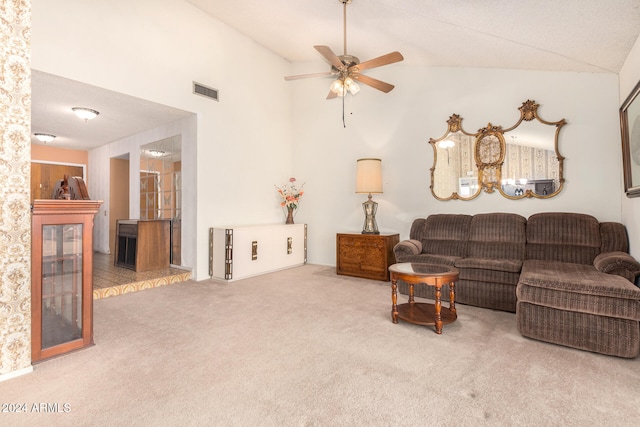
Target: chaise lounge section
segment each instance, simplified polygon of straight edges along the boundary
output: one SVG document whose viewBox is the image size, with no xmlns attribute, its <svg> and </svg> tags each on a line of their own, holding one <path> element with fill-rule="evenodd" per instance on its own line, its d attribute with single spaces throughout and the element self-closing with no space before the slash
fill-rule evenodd
<svg viewBox="0 0 640 427">
<path fill-rule="evenodd" d="M 610 222 L 600 223 L 589 215 L 546 213 L 531 216 L 527 223 L 527 259 L 524 263 L 517 288 L 517 304 L 516 315 L 517 327 L 522 335 L 548 342 L 620 357 L 636 357 L 640 350 L 640 289 L 632 283 L 640 272 L 640 268 L 635 260 L 627 254 L 628 242 L 625 228 L 622 224 Z"/>
<path fill-rule="evenodd" d="M 394 249 L 397 262 L 413 262 L 452 265 L 458 268 L 460 275 L 456 288 L 456 302 L 516 313 L 517 328 L 523 336 L 585 350 L 623 357 L 636 357 L 640 352 L 640 289 L 633 283 L 640 272 L 640 264 L 628 254 L 628 240 L 624 226 L 614 222 L 599 222 L 592 215 L 552 212 L 535 214 L 527 219 L 517 214 L 495 213 L 471 215 L 440 214 L 414 220 L 410 232 L 410 239 L 399 243 Z M 429 287 L 416 287 L 416 296 L 433 298 L 433 289 Z M 400 283 L 400 292 L 407 293 L 407 284 Z M 443 295 L 448 295 L 448 290 L 443 290 Z"/>
</svg>

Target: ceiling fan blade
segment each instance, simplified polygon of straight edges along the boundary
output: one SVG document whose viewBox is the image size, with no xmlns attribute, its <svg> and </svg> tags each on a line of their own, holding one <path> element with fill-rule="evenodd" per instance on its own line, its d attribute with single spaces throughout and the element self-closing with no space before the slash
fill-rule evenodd
<svg viewBox="0 0 640 427">
<path fill-rule="evenodd" d="M 398 52 L 396 51 L 391 53 L 366 61 L 356 65 L 352 66 L 351 69 L 356 68 L 360 71 L 377 67 L 390 64 L 401 61 L 405 58 Z"/>
<path fill-rule="evenodd" d="M 345 66 L 335 53 L 327 46 L 319 45 L 313 46 L 324 58 L 328 60 L 331 65 L 338 69 L 339 69 Z"/>
<path fill-rule="evenodd" d="M 362 83 L 372 87 L 386 93 L 390 92 L 395 86 L 388 83 L 384 82 L 363 74 L 353 74 L 353 78 Z"/>
<path fill-rule="evenodd" d="M 284 79 L 288 81 L 293 80 L 308 78 L 317 77 L 329 76 L 334 74 L 336 74 L 329 71 L 327 72 L 323 72 L 307 74 L 289 76 L 285 76 Z"/>
<path fill-rule="evenodd" d="M 337 97 L 337 94 L 334 92 L 330 90 L 326 98 L 327 100 L 332 99 Z"/>
</svg>

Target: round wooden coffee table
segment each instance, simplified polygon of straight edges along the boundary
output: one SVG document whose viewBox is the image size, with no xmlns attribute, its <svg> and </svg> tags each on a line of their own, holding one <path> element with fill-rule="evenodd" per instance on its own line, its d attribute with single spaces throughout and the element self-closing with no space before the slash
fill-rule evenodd
<svg viewBox="0 0 640 427">
<path fill-rule="evenodd" d="M 455 267 L 418 263 L 400 263 L 389 266 L 392 288 L 392 323 L 398 323 L 398 319 L 420 325 L 435 326 L 436 334 L 442 334 L 442 325 L 454 322 L 457 318 L 455 303 L 455 283 L 458 279 L 459 273 Z M 414 284 L 424 284 L 435 287 L 435 303 L 415 303 L 414 298 Z M 409 303 L 397 304 L 397 280 L 403 280 L 409 284 Z M 443 284 L 449 284 L 449 308 L 442 307 L 441 298 L 441 289 Z"/>
</svg>

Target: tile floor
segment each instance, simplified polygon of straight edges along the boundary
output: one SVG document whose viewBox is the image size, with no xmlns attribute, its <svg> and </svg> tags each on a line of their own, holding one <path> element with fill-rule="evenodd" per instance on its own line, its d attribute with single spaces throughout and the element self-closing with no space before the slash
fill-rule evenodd
<svg viewBox="0 0 640 427">
<path fill-rule="evenodd" d="M 113 255 L 110 255 L 94 252 L 93 257 L 93 299 L 105 298 L 118 295 L 185 281 L 191 279 L 191 271 L 185 269 L 172 267 L 150 271 L 143 272 L 139 272 L 115 266 Z"/>
</svg>

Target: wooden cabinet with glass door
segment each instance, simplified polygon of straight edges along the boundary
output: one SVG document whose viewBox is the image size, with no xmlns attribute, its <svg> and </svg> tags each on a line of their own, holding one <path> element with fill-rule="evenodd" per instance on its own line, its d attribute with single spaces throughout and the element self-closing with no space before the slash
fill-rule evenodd
<svg viewBox="0 0 640 427">
<path fill-rule="evenodd" d="M 32 210 L 32 361 L 35 362 L 88 346 L 93 344 L 92 309 L 93 305 L 92 278 L 93 251 L 92 244 L 93 219 L 102 202 L 89 200 L 34 200 Z"/>
</svg>

